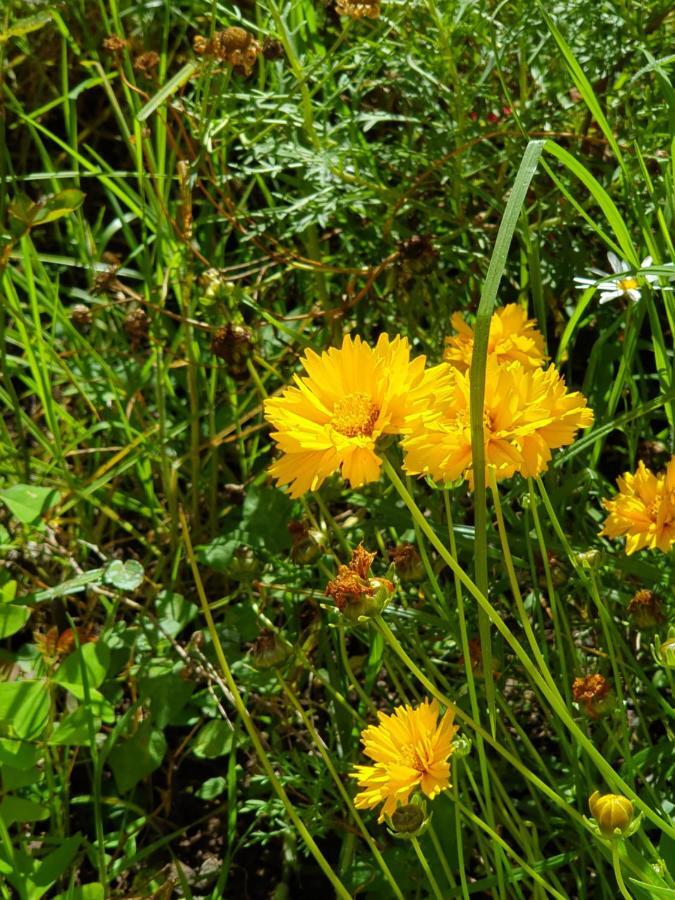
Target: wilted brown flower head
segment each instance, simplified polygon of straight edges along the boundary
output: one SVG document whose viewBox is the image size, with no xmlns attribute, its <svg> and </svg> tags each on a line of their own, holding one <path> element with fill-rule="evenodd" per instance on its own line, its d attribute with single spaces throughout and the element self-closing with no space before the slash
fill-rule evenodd
<svg viewBox="0 0 675 900">
<path fill-rule="evenodd" d="M 155 69 L 159 63 L 160 57 L 158 53 L 154 51 L 147 51 L 136 57 L 133 63 L 134 70 L 147 75 L 151 74 L 153 69 Z"/>
<path fill-rule="evenodd" d="M 114 53 L 118 53 L 130 44 L 127 40 L 116 35 L 108 35 L 103 41 L 102 47 L 108 51 Z"/>
<path fill-rule="evenodd" d="M 370 578 L 370 568 L 376 554 L 367 552 L 361 543 L 353 552 L 349 565 L 340 565 L 337 576 L 328 583 L 325 594 L 332 598 L 337 608 L 349 618 L 358 619 L 359 616 L 379 612 L 382 607 L 380 600 L 382 593 L 389 594 L 394 590 L 393 584 L 386 579 L 378 578 Z"/>
<path fill-rule="evenodd" d="M 338 15 L 342 15 L 354 18 L 363 18 L 361 17 L 376 18 L 380 16 L 380 0 L 336 0 L 336 11 Z"/>
<path fill-rule="evenodd" d="M 664 622 L 665 618 L 661 610 L 662 605 L 661 600 L 653 591 L 646 589 L 642 589 L 637 591 L 631 599 L 627 607 L 627 611 L 633 622 L 638 629 L 646 629 L 655 627 Z"/>
<path fill-rule="evenodd" d="M 194 50 L 198 55 L 228 63 L 237 69 L 241 69 L 246 76 L 250 74 L 258 56 L 262 51 L 260 45 L 251 33 L 240 27 L 234 26 L 216 33 L 209 39 L 199 35 L 194 38 L 193 45 Z"/>
<path fill-rule="evenodd" d="M 611 695 L 611 688 L 604 676 L 597 674 L 575 678 L 572 687 L 573 700 L 579 704 L 590 718 L 597 719 L 613 705 Z"/>
<path fill-rule="evenodd" d="M 285 52 L 282 42 L 273 38 L 266 37 L 263 42 L 262 48 L 262 52 L 266 60 L 278 60 L 284 58 Z"/>
</svg>

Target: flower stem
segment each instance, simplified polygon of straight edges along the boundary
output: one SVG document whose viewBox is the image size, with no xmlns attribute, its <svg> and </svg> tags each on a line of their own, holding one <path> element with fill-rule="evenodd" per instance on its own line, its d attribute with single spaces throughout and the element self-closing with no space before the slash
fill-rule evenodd
<svg viewBox="0 0 675 900">
<path fill-rule="evenodd" d="M 613 841 L 612 848 L 612 862 L 614 872 L 620 892 L 624 900 L 634 900 L 627 889 L 623 877 L 619 856 L 618 845 L 618 841 Z"/>
<path fill-rule="evenodd" d="M 240 694 L 226 658 L 216 628 L 197 565 L 190 538 L 188 523 L 184 511 L 180 507 L 179 514 L 185 550 L 192 572 L 205 619 L 225 682 L 232 696 L 234 705 L 243 723 L 262 766 L 273 788 L 285 809 L 287 814 L 321 869 L 333 886 L 337 895 L 344 900 L 351 900 L 351 896 L 333 870 L 295 810 L 268 757 L 252 718 Z"/>
<path fill-rule="evenodd" d="M 436 880 L 429 866 L 425 856 L 419 844 L 417 837 L 414 837 L 410 840 L 413 846 L 431 887 L 436 900 L 443 900 L 443 896 Z"/>
</svg>

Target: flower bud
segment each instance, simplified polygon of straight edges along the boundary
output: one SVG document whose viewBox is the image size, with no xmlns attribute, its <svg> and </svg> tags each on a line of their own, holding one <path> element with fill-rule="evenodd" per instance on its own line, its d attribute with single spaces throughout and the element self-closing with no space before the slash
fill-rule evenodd
<svg viewBox="0 0 675 900">
<path fill-rule="evenodd" d="M 250 653 L 250 659 L 253 666 L 259 670 L 264 670 L 276 667 L 282 665 L 290 655 L 290 651 L 278 634 L 265 629 L 260 634 L 252 646 Z"/>
<path fill-rule="evenodd" d="M 632 803 L 625 797 L 615 794 L 600 795 L 599 791 L 595 791 L 589 799 L 589 808 L 602 834 L 606 837 L 628 836 L 631 824 L 633 820 L 634 812 Z"/>
<path fill-rule="evenodd" d="M 590 549 L 586 551 L 578 552 L 575 557 L 577 564 L 583 568 L 589 570 L 596 570 L 602 565 L 602 553 L 600 549 Z"/>
<path fill-rule="evenodd" d="M 675 630 L 671 629 L 671 632 L 668 637 L 660 646 L 658 652 L 658 658 L 662 665 L 668 668 L 675 668 Z"/>
<path fill-rule="evenodd" d="M 424 579 L 424 567 L 420 555 L 412 543 L 402 543 L 389 552 L 389 557 L 395 566 L 397 574 L 401 582 L 415 582 Z"/>
<path fill-rule="evenodd" d="M 425 820 L 425 813 L 421 806 L 411 803 L 404 806 L 398 807 L 391 816 L 391 820 L 393 828 L 396 832 L 411 833 L 417 833 Z"/>
<path fill-rule="evenodd" d="M 326 539 L 320 530 L 311 528 L 303 522 L 291 521 L 287 527 L 292 537 L 292 543 L 290 555 L 293 562 L 298 565 L 307 565 L 313 563 L 322 554 Z"/>
<path fill-rule="evenodd" d="M 228 568 L 228 574 L 233 578 L 242 581 L 249 581 L 254 579 L 259 573 L 261 568 L 261 564 L 253 549 L 249 545 L 242 544 L 235 550 L 230 564 Z"/>
</svg>

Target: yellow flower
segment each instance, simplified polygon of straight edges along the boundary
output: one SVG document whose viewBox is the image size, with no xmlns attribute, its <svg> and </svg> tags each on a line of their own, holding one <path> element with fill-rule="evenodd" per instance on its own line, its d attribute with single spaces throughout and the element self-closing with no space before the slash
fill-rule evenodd
<svg viewBox="0 0 675 900">
<path fill-rule="evenodd" d="M 535 321 L 527 318 L 526 312 L 517 304 L 513 303 L 496 310 L 491 318 L 488 342 L 488 355 L 493 356 L 501 363 L 519 361 L 525 368 L 534 369 L 541 367 L 546 359 L 543 335 L 537 329 Z M 454 313 L 451 319 L 452 325 L 458 334 L 445 338 L 446 347 L 443 358 L 453 366 L 463 371 L 470 367 L 472 358 L 474 334 L 473 330 L 465 321 L 461 313 Z"/>
<path fill-rule="evenodd" d="M 265 401 L 265 416 L 276 429 L 272 435 L 283 455 L 272 466 L 270 471 L 279 485 L 288 485 L 291 496 L 298 497 L 308 490 L 316 490 L 327 476 L 338 470 L 354 488 L 379 478 L 381 460 L 375 445 L 381 436 L 400 433 L 410 405 L 429 391 L 443 370 L 442 365 L 426 371 L 424 355 L 411 361 L 408 339 L 397 337 L 392 340 L 384 333 L 373 349 L 358 337 L 345 337 L 341 348 L 331 348 L 320 356 L 308 349 L 302 361 L 307 376 L 295 377 L 295 386 L 287 388 L 281 396 Z"/>
<path fill-rule="evenodd" d="M 494 468 L 497 480 L 518 472 L 525 476 L 536 476 L 547 469 L 552 450 L 573 443 L 578 429 L 590 426 L 593 420 L 592 411 L 586 407 L 586 399 L 579 392 L 569 393 L 559 372 L 552 365 L 547 369 L 528 369 L 518 362 L 500 365 L 494 356 L 487 360 L 484 411 L 484 430 L 486 465 Z M 406 425 L 406 436 L 402 445 L 406 453 L 404 468 L 409 474 L 426 474 L 439 481 L 451 481 L 464 476 L 472 483 L 472 456 L 470 426 L 470 371 L 461 372 L 447 367 L 445 380 L 437 382 L 432 395 L 409 415 Z"/>
<path fill-rule="evenodd" d="M 458 728 L 453 724 L 454 712 L 449 708 L 438 723 L 439 702 L 425 700 L 419 707 L 398 706 L 392 715 L 379 713 L 379 724 L 366 727 L 361 736 L 365 754 L 374 761 L 375 765 L 356 765 L 352 773 L 361 789 L 354 800 L 357 808 L 373 808 L 383 803 L 378 822 L 383 822 L 385 815 L 391 816 L 399 805 L 407 804 L 412 793 L 419 788 L 430 800 L 450 786 L 450 768 L 448 760 L 453 751 L 452 739 Z"/>
<path fill-rule="evenodd" d="M 643 548 L 658 549 L 666 553 L 675 543 L 675 456 L 672 456 L 665 473 L 656 476 L 641 460 L 635 474 L 627 473 L 617 479 L 619 494 L 612 500 L 606 500 L 602 503 L 610 513 L 600 534 L 613 538 L 626 535 L 625 551 L 629 555 Z"/>
</svg>

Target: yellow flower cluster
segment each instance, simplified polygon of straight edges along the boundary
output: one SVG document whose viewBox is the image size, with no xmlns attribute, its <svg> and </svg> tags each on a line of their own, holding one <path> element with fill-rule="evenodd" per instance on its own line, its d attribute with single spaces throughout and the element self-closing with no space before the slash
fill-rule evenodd
<svg viewBox="0 0 675 900">
<path fill-rule="evenodd" d="M 386 435 L 402 435 L 405 455 L 404 469 L 410 474 L 428 475 L 441 482 L 463 477 L 473 479 L 469 408 L 470 386 L 469 364 L 474 341 L 471 330 L 454 318 L 460 333 L 445 353 L 453 363 L 426 369 L 424 356 L 411 360 L 408 340 L 381 335 L 374 349 L 357 338 L 346 336 L 340 349 L 332 348 L 320 356 L 309 349 L 301 362 L 307 375 L 295 378 L 295 386 L 266 402 L 265 415 L 275 429 L 272 435 L 283 454 L 270 470 L 279 485 L 286 485 L 294 498 L 319 487 L 325 478 L 337 470 L 354 488 L 378 479 L 382 462 L 377 442 Z M 572 443 L 578 429 L 588 427 L 594 419 L 581 393 L 569 393 L 556 367 L 540 368 L 545 360 L 542 337 L 520 309 L 512 304 L 494 315 L 490 332 L 493 351 L 488 358 L 484 419 L 486 461 L 500 480 L 517 472 L 532 477 L 546 470 L 552 450 Z"/>
<path fill-rule="evenodd" d="M 602 502 L 609 513 L 600 534 L 613 538 L 625 536 L 626 540 L 625 550 L 628 555 L 644 548 L 658 549 L 666 553 L 675 543 L 675 457 L 673 455 L 664 473 L 656 475 L 641 461 L 635 473 L 626 473 L 617 479 L 619 492 L 615 498 Z"/>
</svg>

